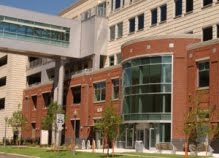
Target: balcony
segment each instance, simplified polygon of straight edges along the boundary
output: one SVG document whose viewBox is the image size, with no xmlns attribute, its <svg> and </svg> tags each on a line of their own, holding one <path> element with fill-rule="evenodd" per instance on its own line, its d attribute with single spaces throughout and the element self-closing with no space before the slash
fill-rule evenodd
<svg viewBox="0 0 219 158">
<path fill-rule="evenodd" d="M 45 65 L 54 61 L 51 59 L 47 59 L 39 58 L 41 59 L 34 60 L 29 63 L 29 66 L 28 64 L 26 69 L 29 70 L 34 68 L 39 67 L 43 65 Z"/>
<path fill-rule="evenodd" d="M 147 122 L 152 121 L 170 121 L 171 119 L 171 113 L 134 113 L 130 114 L 124 114 L 123 117 L 124 121 L 149 121 Z"/>
</svg>

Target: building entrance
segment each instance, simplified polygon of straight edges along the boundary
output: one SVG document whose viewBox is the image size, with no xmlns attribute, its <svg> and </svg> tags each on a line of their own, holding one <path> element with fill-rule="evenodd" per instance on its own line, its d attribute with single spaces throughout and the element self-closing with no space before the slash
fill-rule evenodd
<svg viewBox="0 0 219 158">
<path fill-rule="evenodd" d="M 137 129 L 136 132 L 136 141 L 142 141 L 143 144 L 146 149 L 155 149 L 156 143 L 156 132 L 154 128 L 146 128 L 144 129 Z"/>
</svg>

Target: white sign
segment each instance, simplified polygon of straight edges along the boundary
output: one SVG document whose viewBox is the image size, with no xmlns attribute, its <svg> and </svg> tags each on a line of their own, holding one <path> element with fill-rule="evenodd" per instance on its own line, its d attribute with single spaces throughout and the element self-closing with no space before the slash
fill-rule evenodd
<svg viewBox="0 0 219 158">
<path fill-rule="evenodd" d="M 60 125 L 61 127 L 64 123 L 64 114 L 57 114 L 56 117 L 56 123 L 58 127 Z"/>
<path fill-rule="evenodd" d="M 48 145 L 48 131 L 46 130 L 41 130 L 40 143 L 42 145 Z"/>
<path fill-rule="evenodd" d="M 103 111 L 102 108 L 97 108 L 97 112 L 99 113 Z"/>
</svg>

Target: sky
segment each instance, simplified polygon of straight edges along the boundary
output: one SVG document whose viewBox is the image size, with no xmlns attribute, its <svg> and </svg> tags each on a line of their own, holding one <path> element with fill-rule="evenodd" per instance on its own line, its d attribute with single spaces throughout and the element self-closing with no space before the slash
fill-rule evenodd
<svg viewBox="0 0 219 158">
<path fill-rule="evenodd" d="M 54 15 L 56 15 L 61 11 L 78 0 L 0 0 L 0 5 L 5 5 L 20 8 L 26 9 L 34 11 L 37 11 L 42 13 L 46 13 Z"/>
</svg>

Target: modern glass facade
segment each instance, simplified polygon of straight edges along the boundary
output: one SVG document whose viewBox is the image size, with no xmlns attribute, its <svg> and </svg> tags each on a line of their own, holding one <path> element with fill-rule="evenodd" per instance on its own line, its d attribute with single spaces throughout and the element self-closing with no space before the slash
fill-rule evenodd
<svg viewBox="0 0 219 158">
<path fill-rule="evenodd" d="M 30 41 L 52 45 L 60 46 L 63 47 L 67 47 L 69 44 L 69 40 L 70 28 L 66 28 L 66 27 L 52 25 L 44 23 L 37 22 L 26 20 L 9 17 L 0 15 L 0 37 L 7 38 L 11 38 L 21 40 Z"/>
<path fill-rule="evenodd" d="M 158 56 L 138 58 L 126 61 L 123 65 L 123 95 L 124 93 L 123 102 L 123 109 L 124 121 L 134 121 L 141 120 L 150 122 L 152 120 L 171 120 L 171 109 L 172 77 L 172 55 L 164 55 L 162 56 Z"/>
</svg>

